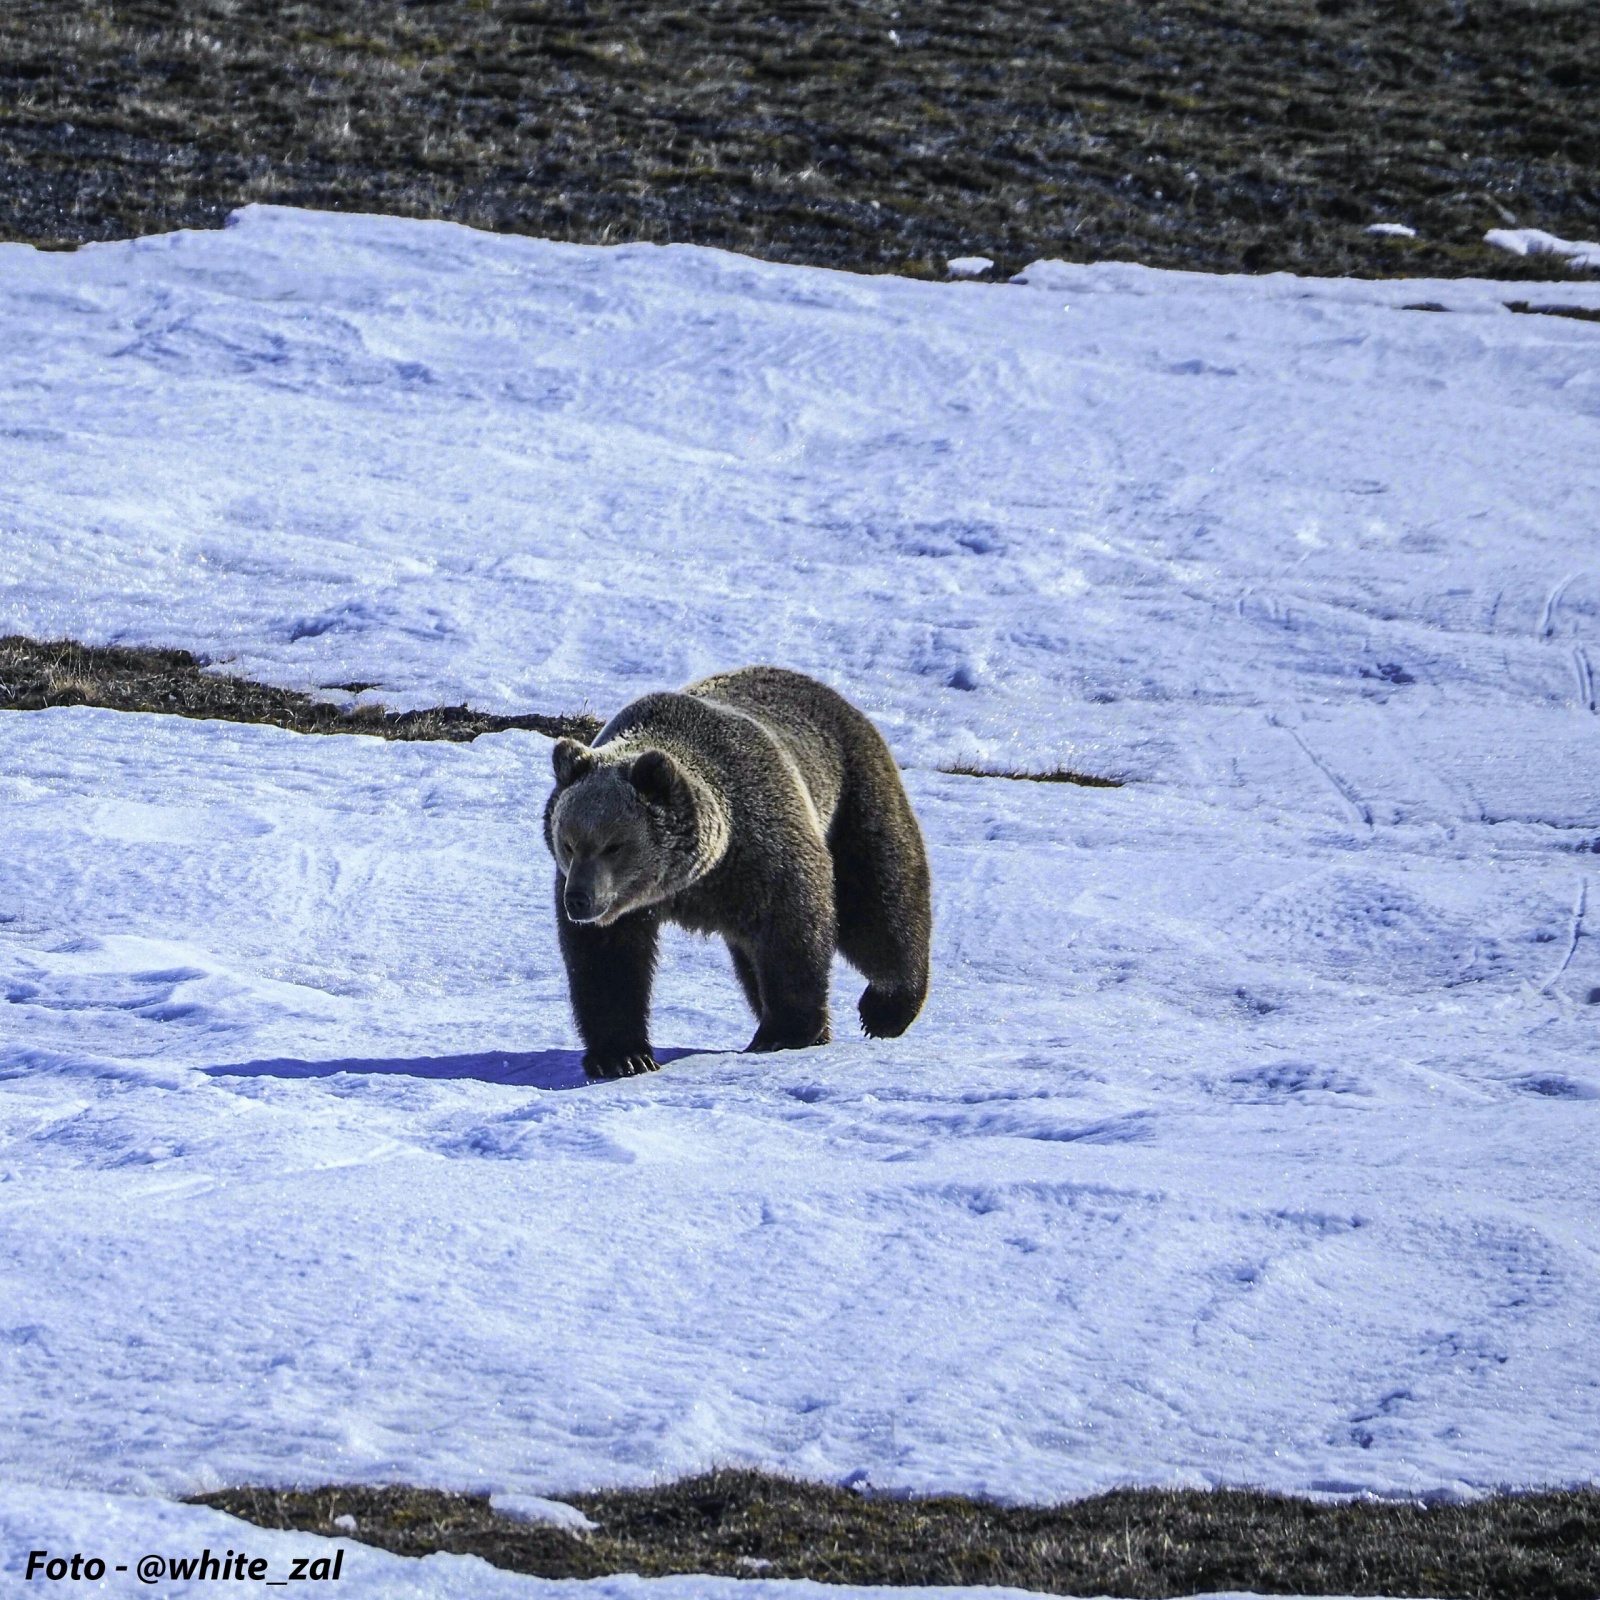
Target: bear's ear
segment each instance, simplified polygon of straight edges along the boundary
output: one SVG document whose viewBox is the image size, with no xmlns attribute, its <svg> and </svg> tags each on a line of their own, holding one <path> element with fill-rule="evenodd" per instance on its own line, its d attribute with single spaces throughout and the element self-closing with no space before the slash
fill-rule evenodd
<svg viewBox="0 0 1600 1600">
<path fill-rule="evenodd" d="M 586 746 L 571 738 L 564 737 L 555 744 L 552 754 L 552 765 L 558 787 L 567 787 L 592 771 L 596 763 L 594 752 Z"/>
<path fill-rule="evenodd" d="M 632 764 L 629 776 L 635 789 L 643 800 L 649 803 L 664 804 L 669 800 L 682 780 L 681 774 L 671 757 L 661 751 L 652 749 L 641 754 Z"/>
</svg>

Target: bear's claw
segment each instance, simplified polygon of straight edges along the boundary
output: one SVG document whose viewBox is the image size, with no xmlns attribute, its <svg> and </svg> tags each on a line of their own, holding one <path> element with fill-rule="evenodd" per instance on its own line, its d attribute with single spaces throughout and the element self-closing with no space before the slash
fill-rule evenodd
<svg viewBox="0 0 1600 1600">
<path fill-rule="evenodd" d="M 903 1034 L 917 1015 L 921 1005 L 921 995 L 902 991 L 885 991 L 870 985 L 859 998 L 858 1009 L 863 1032 L 871 1038 L 893 1038 Z"/>
<path fill-rule="evenodd" d="M 584 1062 L 585 1074 L 592 1079 L 612 1079 L 639 1075 L 659 1069 L 659 1065 L 647 1050 L 623 1056 L 596 1057 L 587 1055 Z"/>
</svg>

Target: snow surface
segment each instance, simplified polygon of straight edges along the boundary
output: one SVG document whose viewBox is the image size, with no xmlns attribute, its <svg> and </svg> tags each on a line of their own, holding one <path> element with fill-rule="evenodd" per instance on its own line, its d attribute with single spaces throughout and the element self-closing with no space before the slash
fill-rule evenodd
<svg viewBox="0 0 1600 1600">
<path fill-rule="evenodd" d="M 1549 254 L 1569 258 L 1569 265 L 1575 268 L 1600 269 L 1600 241 L 1569 241 L 1539 229 L 1495 229 L 1485 233 L 1485 241 L 1493 246 L 1520 256 Z"/>
<path fill-rule="evenodd" d="M 1039 263 L 1009 287 L 852 277 L 682 247 L 579 248 L 409 221 L 249 209 L 229 228 L 51 254 L 0 246 L 0 631 L 181 644 L 299 688 L 371 680 L 386 703 L 610 711 L 645 690 L 758 659 L 817 673 L 867 708 L 893 743 L 930 841 L 937 893 L 934 994 L 906 1038 L 882 1045 L 849 1037 L 857 980 L 841 969 L 833 1047 L 745 1059 L 750 1023 L 719 947 L 671 939 L 658 989 L 659 1076 L 586 1086 L 567 1012 L 539 831 L 550 745 L 532 733 L 418 746 L 72 708 L 0 719 L 0 1456 L 11 1568 L 32 1527 L 210 1528 L 151 1496 L 248 1481 L 394 1480 L 545 1496 L 743 1462 L 879 1487 L 1053 1500 L 1128 1482 L 1413 1495 L 1592 1480 L 1600 1469 L 1599 1003 L 1600 716 L 1600 327 L 1507 313 L 1505 284 L 1228 278 Z M 959 764 L 1124 776 L 1120 790 L 944 774 Z M 496 1574 L 474 1593 L 567 1592 Z"/>
<path fill-rule="evenodd" d="M 977 278 L 982 276 L 994 267 L 993 259 L 980 255 L 951 258 L 947 262 L 947 271 L 952 278 Z"/>
<path fill-rule="evenodd" d="M 1365 231 L 1371 235 L 1405 238 L 1415 238 L 1416 229 L 1405 224 L 1394 222 L 1378 222 L 1368 226 Z"/>
<path fill-rule="evenodd" d="M 567 1503 L 537 1496 L 506 1494 L 491 1495 L 491 1508 L 496 1512 L 522 1522 L 552 1525 L 578 1532 L 593 1531 L 598 1525 L 582 1513 L 578 1508 Z"/>
</svg>

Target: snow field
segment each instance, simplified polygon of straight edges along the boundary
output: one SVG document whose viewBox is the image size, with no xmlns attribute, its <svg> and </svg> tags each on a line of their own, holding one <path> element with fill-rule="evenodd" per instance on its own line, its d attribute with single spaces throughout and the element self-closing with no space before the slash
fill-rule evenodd
<svg viewBox="0 0 1600 1600">
<path fill-rule="evenodd" d="M 894 744 L 930 842 L 937 894 L 934 996 L 906 1039 L 873 1046 L 849 1036 L 857 979 L 840 969 L 834 1047 L 757 1061 L 736 1055 L 750 1027 L 719 948 L 669 940 L 654 1031 L 671 1063 L 649 1080 L 585 1086 L 567 1013 L 539 827 L 550 744 L 531 733 L 421 746 L 69 709 L 0 719 L 0 1402 L 13 1420 L 0 1462 L 27 1514 L 71 1520 L 92 1493 L 130 1520 L 211 1516 L 131 1498 L 244 1481 L 403 1480 L 535 1496 L 746 1461 L 817 1476 L 1044 1501 L 1134 1481 L 1413 1494 L 1593 1480 L 1600 1406 L 1588 1332 L 1600 1317 L 1596 891 L 1600 328 L 1503 311 L 1498 285 L 1230 279 L 1041 264 L 1007 287 L 855 279 L 684 249 L 589 250 L 392 220 L 249 210 L 229 229 L 51 255 L 0 247 L 0 531 L 4 630 L 191 645 L 294 687 L 375 680 L 386 703 L 609 711 L 644 690 L 763 658 L 819 674 L 870 710 Z M 1120 790 L 1008 782 L 939 772 L 954 761 L 1127 776 Z"/>
</svg>

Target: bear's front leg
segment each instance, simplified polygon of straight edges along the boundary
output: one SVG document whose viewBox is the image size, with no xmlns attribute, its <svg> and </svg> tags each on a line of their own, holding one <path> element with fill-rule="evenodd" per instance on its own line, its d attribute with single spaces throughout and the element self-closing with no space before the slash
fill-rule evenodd
<svg viewBox="0 0 1600 1600">
<path fill-rule="evenodd" d="M 559 940 L 568 976 L 570 1000 L 577 1026 L 586 1047 L 583 1062 L 588 1077 L 615 1078 L 657 1070 L 649 1039 L 649 1014 L 658 943 L 658 916 L 652 908 L 630 913 L 610 925 L 574 922 L 567 914 L 564 902 L 565 879 L 557 874 L 555 893 Z"/>
</svg>

